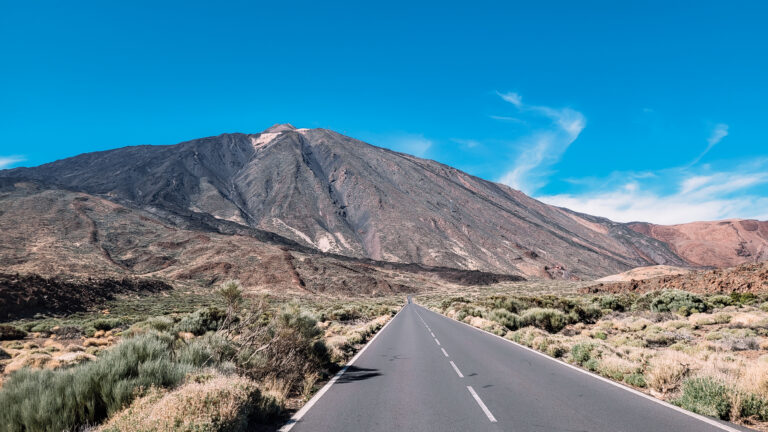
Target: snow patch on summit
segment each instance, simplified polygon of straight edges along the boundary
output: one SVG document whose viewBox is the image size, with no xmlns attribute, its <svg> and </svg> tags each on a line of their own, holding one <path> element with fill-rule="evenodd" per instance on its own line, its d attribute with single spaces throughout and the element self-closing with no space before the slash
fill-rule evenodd
<svg viewBox="0 0 768 432">
<path fill-rule="evenodd" d="M 262 133 L 257 137 L 250 137 L 251 142 L 254 148 L 256 149 L 260 148 L 264 146 L 276 138 L 280 133 Z"/>
</svg>

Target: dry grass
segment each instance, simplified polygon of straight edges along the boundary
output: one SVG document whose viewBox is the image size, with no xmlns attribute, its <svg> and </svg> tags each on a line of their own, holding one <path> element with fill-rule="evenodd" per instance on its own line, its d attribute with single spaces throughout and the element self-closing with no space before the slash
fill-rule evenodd
<svg viewBox="0 0 768 432">
<path fill-rule="evenodd" d="M 190 432 L 227 430 L 232 431 L 245 430 L 250 416 L 268 417 L 276 412 L 275 401 L 263 396 L 255 382 L 243 377 L 235 376 L 225 376 L 213 371 L 192 376 L 186 383 L 177 389 L 169 392 L 157 389 L 153 389 L 145 396 L 135 401 L 98 430 L 105 432 L 141 432 L 145 431 L 172 432 Z"/>
<path fill-rule="evenodd" d="M 651 389 L 663 394 L 669 393 L 676 389 L 691 369 L 692 361 L 692 357 L 676 351 L 664 351 L 663 353 L 651 359 L 650 363 L 646 376 L 646 381 Z"/>
<path fill-rule="evenodd" d="M 603 307 L 603 317 L 596 321 L 583 320 L 569 323 L 561 331 L 537 329 L 517 320 L 518 327 L 507 327 L 501 334 L 506 338 L 588 369 L 608 378 L 619 381 L 694 411 L 711 414 L 764 431 L 768 431 L 768 308 L 762 306 L 764 301 L 742 303 L 725 296 L 708 303 L 708 298 L 686 297 L 678 292 L 665 297 L 661 294 L 612 296 L 574 295 L 567 288 L 554 304 L 543 289 L 539 293 L 521 292 L 501 285 L 502 292 L 490 290 L 483 292 L 453 292 L 442 295 L 419 295 L 419 302 L 451 317 L 499 334 L 498 329 L 506 324 L 511 313 L 518 317 L 526 313 L 519 306 L 521 301 L 531 307 L 538 302 L 550 302 L 555 308 L 572 301 L 583 305 L 598 304 Z M 663 302 L 684 299 L 685 308 Z"/>
</svg>

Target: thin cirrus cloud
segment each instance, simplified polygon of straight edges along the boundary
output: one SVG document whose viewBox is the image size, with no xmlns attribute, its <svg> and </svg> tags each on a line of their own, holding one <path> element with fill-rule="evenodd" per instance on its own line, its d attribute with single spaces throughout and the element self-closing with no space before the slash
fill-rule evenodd
<svg viewBox="0 0 768 432">
<path fill-rule="evenodd" d="M 689 165 L 690 166 L 694 165 L 700 161 L 708 152 L 724 138 L 728 135 L 729 131 L 729 125 L 722 123 L 718 123 L 713 129 L 707 141 L 708 144 L 704 151 L 692 161 Z"/>
<path fill-rule="evenodd" d="M 11 167 L 16 164 L 25 160 L 26 159 L 20 156 L 0 156 L 0 169 L 10 168 Z"/>
<path fill-rule="evenodd" d="M 375 139 L 379 145 L 401 152 L 413 155 L 419 157 L 425 157 L 433 145 L 433 141 L 420 134 L 414 134 L 404 133 L 394 135 L 386 136 L 379 139 Z"/>
<path fill-rule="evenodd" d="M 553 108 L 545 106 L 531 105 L 524 103 L 521 95 L 515 92 L 497 93 L 501 99 L 515 106 L 521 116 L 531 116 L 549 120 L 547 127 L 535 130 L 520 140 L 520 151 L 515 158 L 513 164 L 497 181 L 530 194 L 534 192 L 546 184 L 551 167 L 560 160 L 565 151 L 578 137 L 586 125 L 586 119 L 583 114 L 570 108 Z M 495 119 L 503 121 L 518 120 L 518 117 L 498 116 L 490 116 Z"/>
<path fill-rule="evenodd" d="M 536 197 L 546 203 L 590 214 L 603 216 L 618 222 L 644 221 L 660 224 L 675 224 L 695 221 L 740 218 L 768 219 L 768 198 L 759 190 L 768 186 L 768 161 L 761 160 L 750 164 L 740 166 L 733 170 L 703 173 L 691 172 L 689 167 L 664 170 L 644 178 L 632 178 L 631 173 L 614 173 L 613 178 L 630 178 L 627 182 L 614 188 L 593 190 L 578 194 L 564 194 Z M 666 190 L 659 185 L 674 185 L 672 190 Z"/>
<path fill-rule="evenodd" d="M 711 165 L 696 167 L 697 162 L 729 134 L 728 125 L 721 123 L 715 126 L 710 134 L 704 151 L 686 166 L 671 168 L 641 175 L 630 173 L 614 173 L 607 179 L 597 182 L 586 179 L 576 179 L 571 183 L 585 187 L 585 191 L 577 194 L 559 194 L 536 197 L 546 203 L 586 213 L 603 216 L 618 222 L 644 221 L 660 224 L 672 224 L 696 221 L 741 218 L 768 219 L 768 159 L 763 158 L 738 166 L 733 169 L 713 171 Z"/>
</svg>

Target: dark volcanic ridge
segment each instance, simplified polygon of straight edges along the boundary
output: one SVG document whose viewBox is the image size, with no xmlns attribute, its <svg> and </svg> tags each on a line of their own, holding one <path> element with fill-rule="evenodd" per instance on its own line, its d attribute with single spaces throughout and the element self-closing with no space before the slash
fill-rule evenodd
<svg viewBox="0 0 768 432">
<path fill-rule="evenodd" d="M 159 280 L 130 278 L 105 278 L 101 279 L 87 278 L 42 277 L 38 275 L 24 275 L 0 273 L 0 321 L 4 321 L 32 317 L 38 314 L 69 314 L 88 310 L 102 304 L 106 301 L 114 299 L 116 295 L 157 293 L 172 289 L 170 285 Z"/>
<path fill-rule="evenodd" d="M 485 272 L 497 275 L 519 275 L 527 277 L 587 279 L 622 272 L 634 267 L 659 264 L 682 265 L 687 263 L 661 241 L 609 220 L 547 205 L 505 186 L 483 180 L 445 165 L 376 147 L 325 129 L 297 129 L 289 125 L 277 125 L 259 134 L 227 134 L 166 146 L 138 146 L 85 154 L 35 167 L 0 171 L 7 188 L 36 181 L 41 195 L 84 193 L 79 199 L 110 201 L 135 214 L 120 223 L 115 215 L 105 216 L 96 243 L 106 261 L 130 271 L 180 271 L 185 267 L 178 254 L 161 252 L 162 246 L 142 241 L 142 217 L 154 220 L 169 231 L 227 234 L 261 246 L 237 244 L 244 249 L 280 245 L 295 253 L 321 252 L 340 261 L 348 258 Z M 27 199 L 11 192 L 3 193 L 3 206 L 16 212 L 1 218 L 43 228 L 38 222 L 28 222 L 46 209 L 13 201 Z M 0 260 L 11 262 L 33 245 L 29 240 L 4 231 L 0 244 L 5 244 Z M 73 203 L 68 210 L 78 214 L 79 224 L 93 224 L 88 205 Z M 221 255 L 208 255 L 207 265 L 212 266 L 229 254 L 222 246 Z M 194 238 L 173 241 L 198 242 Z M 72 246 L 73 256 L 82 252 Z M 195 278 L 195 271 L 183 273 Z M 44 232 L 56 230 L 52 224 Z M 250 253 L 243 249 L 232 253 Z"/>
</svg>

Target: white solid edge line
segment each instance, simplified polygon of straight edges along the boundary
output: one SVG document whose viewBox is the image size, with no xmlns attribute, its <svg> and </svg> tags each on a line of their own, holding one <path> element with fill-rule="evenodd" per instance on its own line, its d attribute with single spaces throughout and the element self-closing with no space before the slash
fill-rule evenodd
<svg viewBox="0 0 768 432">
<path fill-rule="evenodd" d="M 291 430 L 312 407 L 349 368 L 363 353 L 398 315 L 405 307 L 404 305 L 366 344 L 340 371 L 336 373 L 332 379 L 322 388 L 298 411 L 289 419 L 287 423 L 277 430 L 280 432 L 287 432 Z"/>
<path fill-rule="evenodd" d="M 454 362 L 452 361 L 450 361 L 450 363 L 455 371 L 458 375 L 460 378 L 464 378 L 463 374 L 461 372 Z"/>
<path fill-rule="evenodd" d="M 443 348 L 441 348 L 442 351 L 445 356 L 445 357 L 449 357 L 449 356 L 445 349 Z"/>
<path fill-rule="evenodd" d="M 733 432 L 744 432 L 723 424 L 713 419 L 691 412 L 662 400 L 658 399 L 634 389 L 626 386 L 570 364 L 510 340 L 476 327 L 423 307 L 419 306 L 428 311 L 440 316 L 464 325 L 483 333 L 500 339 L 552 361 L 617 387 L 681 413 L 726 431 Z"/>
<path fill-rule="evenodd" d="M 491 422 L 497 422 L 497 421 L 491 412 L 483 402 L 471 386 L 467 386 L 467 388 L 475 400 L 481 408 Z"/>
</svg>

